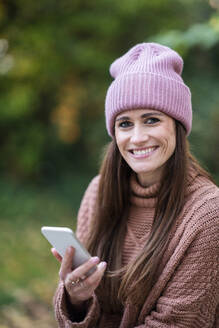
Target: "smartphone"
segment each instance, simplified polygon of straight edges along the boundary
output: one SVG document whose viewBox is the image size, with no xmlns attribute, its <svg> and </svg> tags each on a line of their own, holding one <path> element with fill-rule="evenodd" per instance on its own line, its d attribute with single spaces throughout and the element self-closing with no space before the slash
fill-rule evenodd
<svg viewBox="0 0 219 328">
<path fill-rule="evenodd" d="M 67 247 L 72 246 L 75 248 L 75 253 L 73 259 L 73 269 L 77 268 L 79 266 L 85 262 L 90 259 L 91 256 L 84 246 L 82 245 L 75 235 L 73 231 L 69 228 L 63 227 L 59 227 L 43 226 L 41 229 L 42 234 L 43 234 L 53 247 L 56 249 L 59 254 L 63 257 L 67 248 Z M 95 271 L 96 267 L 95 267 L 90 270 L 89 270 L 88 274 L 90 274 Z"/>
</svg>

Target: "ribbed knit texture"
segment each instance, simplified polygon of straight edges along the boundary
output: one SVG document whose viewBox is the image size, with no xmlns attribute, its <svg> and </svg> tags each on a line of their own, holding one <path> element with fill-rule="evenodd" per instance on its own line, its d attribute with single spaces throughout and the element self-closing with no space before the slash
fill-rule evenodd
<svg viewBox="0 0 219 328">
<path fill-rule="evenodd" d="M 74 322 L 75 313 L 72 306 L 70 314 L 62 282 L 58 288 L 54 299 L 55 311 L 59 327 L 108 328 L 201 328 L 219 328 L 218 308 L 219 300 L 219 275 L 218 270 L 219 256 L 219 191 L 217 187 L 202 177 L 193 177 L 188 188 L 186 203 L 182 213 L 177 219 L 176 223 L 171 232 L 170 242 L 158 269 L 158 279 L 140 311 L 129 303 L 125 306 L 123 315 L 108 315 L 101 313 L 97 297 L 93 296 L 86 309 L 87 314 L 82 322 Z M 150 231 L 153 221 L 155 198 L 159 185 L 154 185 L 148 188 L 144 188 L 139 185 L 133 176 L 131 182 L 132 190 L 130 215 L 127 221 L 128 229 L 123 248 L 123 264 L 128 263 L 141 249 Z M 79 213 L 77 234 L 81 241 L 85 240 L 89 229 L 89 225 L 92 219 L 99 181 L 99 177 L 95 177 L 89 186 L 84 196 Z"/>
<path fill-rule="evenodd" d="M 116 116 L 125 110 L 134 109 L 150 108 L 159 110 L 179 121 L 183 124 L 188 134 L 190 133 L 192 121 L 192 115 L 191 94 L 189 89 L 185 84 L 181 76 L 183 65 L 183 61 L 179 54 L 168 47 L 155 43 L 141 43 L 130 49 L 126 54 L 114 61 L 110 67 L 110 73 L 114 79 L 107 92 L 105 103 L 105 113 L 107 130 L 110 136 L 114 136 L 114 125 Z"/>
</svg>

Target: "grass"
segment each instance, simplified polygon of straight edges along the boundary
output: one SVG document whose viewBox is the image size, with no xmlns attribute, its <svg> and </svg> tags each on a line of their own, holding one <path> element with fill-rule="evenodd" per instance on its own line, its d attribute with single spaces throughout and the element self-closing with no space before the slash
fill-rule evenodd
<svg viewBox="0 0 219 328">
<path fill-rule="evenodd" d="M 0 290 L 0 328 L 7 327 L 13 328 L 16 327 L 53 327 L 56 325 L 54 320 L 52 304 L 52 298 L 56 288 L 58 280 L 59 263 L 52 255 L 50 251 L 50 245 L 40 232 L 41 225 L 68 226 L 74 229 L 76 220 L 76 213 L 79 205 L 79 201 L 85 189 L 89 179 L 88 177 L 81 178 L 79 177 L 68 176 L 56 185 L 43 187 L 39 187 L 16 183 L 12 181 L 1 179 L 0 188 L 1 189 L 0 198 L 1 217 L 0 218 L 1 230 L 0 247 L 1 251 Z"/>
</svg>

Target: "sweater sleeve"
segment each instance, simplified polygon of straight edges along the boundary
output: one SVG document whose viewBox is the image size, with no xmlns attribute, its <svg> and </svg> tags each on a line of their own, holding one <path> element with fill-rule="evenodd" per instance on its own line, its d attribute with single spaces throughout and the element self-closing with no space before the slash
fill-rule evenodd
<svg viewBox="0 0 219 328">
<path fill-rule="evenodd" d="M 68 300 L 63 282 L 60 282 L 57 289 L 53 300 L 54 304 L 55 316 L 57 321 L 60 328 L 94 328 L 98 320 L 100 311 L 98 302 L 97 298 L 94 293 L 91 299 L 86 302 L 84 306 L 82 315 L 77 312 Z M 78 237 L 82 243 L 86 240 L 88 234 L 90 221 L 91 221 L 94 211 L 94 206 L 97 194 L 98 185 L 99 177 L 95 177 L 91 182 L 88 187 L 86 191 L 82 200 L 80 208 L 78 214 L 77 225 L 77 229 L 76 233 Z"/>
<path fill-rule="evenodd" d="M 84 311 L 83 318 L 78 314 L 76 309 L 68 302 L 63 282 L 60 282 L 55 294 L 54 299 L 55 316 L 57 321 L 60 328 L 91 328 L 95 327 L 98 319 L 100 310 L 99 309 L 99 305 L 95 293 L 90 300 L 88 300 L 84 306 L 83 313 Z"/>
<path fill-rule="evenodd" d="M 218 268 L 219 260 L 219 215 L 218 206 L 212 208 L 208 203 L 208 213 L 200 218 L 200 222 L 188 225 L 187 229 L 188 238 L 184 240 L 184 245 L 187 244 L 182 254 L 174 271 L 162 293 L 158 299 L 152 311 L 143 320 L 145 324 L 137 326 L 135 328 L 153 328 L 157 327 L 168 328 L 209 328 L 218 327 L 215 321 L 219 303 L 219 272 Z M 180 246 L 178 251 L 180 252 Z"/>
</svg>

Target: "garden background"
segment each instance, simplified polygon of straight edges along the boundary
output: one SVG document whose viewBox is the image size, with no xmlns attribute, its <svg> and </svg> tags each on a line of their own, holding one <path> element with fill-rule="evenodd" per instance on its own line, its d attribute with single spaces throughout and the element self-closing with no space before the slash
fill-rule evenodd
<svg viewBox="0 0 219 328">
<path fill-rule="evenodd" d="M 185 64 L 183 78 L 191 89 L 193 97 L 193 129 L 189 138 L 192 151 L 219 184 L 219 22 L 218 0 L 101 0 L 64 0 L 60 1 L 50 0 L 0 0 L 0 177 L 0 244 L 1 254 L 0 277 L 0 327 L 20 328 L 33 327 L 48 328 L 57 326 L 54 320 L 52 305 L 52 297 L 57 284 L 59 265 L 50 253 L 50 247 L 46 240 L 41 236 L 40 229 L 42 225 L 54 225 L 74 227 L 80 200 L 91 177 L 97 174 L 103 147 L 110 140 L 105 130 L 104 113 L 104 102 L 105 94 L 111 80 L 108 69 L 111 62 L 138 42 L 156 41 L 174 48 L 183 56 Z"/>
</svg>

